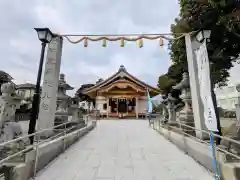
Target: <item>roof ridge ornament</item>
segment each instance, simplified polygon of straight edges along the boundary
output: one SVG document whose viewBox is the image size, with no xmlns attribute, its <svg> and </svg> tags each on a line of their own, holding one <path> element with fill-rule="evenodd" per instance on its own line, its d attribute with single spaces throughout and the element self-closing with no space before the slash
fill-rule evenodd
<svg viewBox="0 0 240 180">
<path fill-rule="evenodd" d="M 119 71 L 126 71 L 126 67 L 125 69 L 124 65 L 120 65 Z"/>
</svg>

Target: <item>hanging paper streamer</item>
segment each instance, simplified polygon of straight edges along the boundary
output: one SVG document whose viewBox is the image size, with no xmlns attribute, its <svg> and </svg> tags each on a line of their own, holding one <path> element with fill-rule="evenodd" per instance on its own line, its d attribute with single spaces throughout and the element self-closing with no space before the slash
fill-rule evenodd
<svg viewBox="0 0 240 180">
<path fill-rule="evenodd" d="M 103 43 L 102 46 L 105 47 L 107 46 L 107 42 L 106 39 L 103 39 Z"/>
<path fill-rule="evenodd" d="M 86 37 L 84 40 L 84 47 L 88 47 L 88 39 Z"/>
<path fill-rule="evenodd" d="M 141 39 L 140 38 L 138 42 L 139 48 L 142 48 L 143 46 L 143 40 Z"/>
<path fill-rule="evenodd" d="M 115 37 L 110 37 L 107 35 L 97 35 L 97 37 L 95 37 L 92 35 L 59 35 L 67 39 L 70 43 L 75 44 L 79 43 L 83 41 L 84 41 L 84 46 L 87 47 L 88 45 L 88 41 L 92 41 L 97 42 L 95 41 L 100 41 L 104 40 L 104 44 L 106 39 L 106 41 L 121 41 L 121 47 L 124 47 L 124 41 L 131 41 L 131 42 L 135 41 L 139 41 L 139 47 L 143 47 L 142 39 L 153 40 L 159 40 L 159 45 L 162 46 L 164 45 L 163 39 L 169 40 L 169 41 L 183 38 L 186 34 L 191 34 L 196 32 L 194 30 L 193 32 L 187 33 L 183 33 L 179 34 L 179 36 L 175 38 L 170 38 L 165 35 L 174 35 L 172 34 L 166 33 L 168 34 L 154 34 L 156 35 L 150 34 L 139 34 L 139 36 L 135 34 L 127 34 L 123 36 L 119 35 L 110 35 Z M 79 39 L 75 40 L 71 40 L 70 36 L 79 36 Z M 135 36 L 134 38 L 131 36 Z M 105 45 L 102 46 L 106 47 Z"/>
<path fill-rule="evenodd" d="M 215 171 L 215 176 L 216 180 L 220 180 L 220 174 L 217 164 L 215 153 L 214 143 L 212 131 L 210 134 L 210 143 L 213 159 L 213 163 Z"/>
<path fill-rule="evenodd" d="M 159 41 L 159 45 L 161 46 L 165 45 L 164 44 L 163 38 L 160 37 Z"/>
<path fill-rule="evenodd" d="M 124 39 L 122 37 L 120 46 L 123 47 L 124 47 Z"/>
</svg>

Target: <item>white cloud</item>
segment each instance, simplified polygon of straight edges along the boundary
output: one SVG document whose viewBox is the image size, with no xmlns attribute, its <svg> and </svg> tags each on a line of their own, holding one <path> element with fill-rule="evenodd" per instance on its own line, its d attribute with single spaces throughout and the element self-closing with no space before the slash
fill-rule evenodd
<svg viewBox="0 0 240 180">
<path fill-rule="evenodd" d="M 40 53 L 40 43 L 37 38 L 37 35 L 33 28 L 36 27 L 49 27 L 53 32 L 60 33 L 86 34 L 133 33 L 156 33 L 169 32 L 171 24 L 179 12 L 178 0 L 164 1 L 159 1 L 155 0 L 151 1 L 126 0 L 122 1 L 102 0 L 87 0 L 81 1 L 77 0 L 67 1 L 51 0 L 53 1 L 43 0 L 28 0 L 22 1 L 14 0 L 0 1 L 0 11 L 1 31 L 0 35 L 1 61 L 1 68 L 11 74 L 14 78 L 16 83 L 31 82 L 35 84 Z M 137 43 L 126 43 L 125 48 L 121 48 L 119 42 L 108 43 L 108 48 L 101 47 L 101 42 L 89 43 L 89 48 L 84 48 L 83 44 L 73 45 L 64 40 L 62 60 L 61 72 L 66 74 L 66 78 L 69 84 L 77 88 L 84 83 L 94 83 L 99 77 L 106 78 L 117 71 L 120 65 L 124 65 L 130 73 L 155 86 L 157 81 L 158 76 L 166 72 L 168 67 L 171 63 L 166 48 L 167 43 L 164 48 L 160 48 L 157 41 L 144 41 L 144 47 L 139 49 Z"/>
</svg>

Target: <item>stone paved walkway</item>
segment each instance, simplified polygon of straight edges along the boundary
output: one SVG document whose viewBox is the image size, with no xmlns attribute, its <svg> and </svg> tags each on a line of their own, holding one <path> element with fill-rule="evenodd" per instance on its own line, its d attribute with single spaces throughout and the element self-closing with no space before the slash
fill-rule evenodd
<svg viewBox="0 0 240 180">
<path fill-rule="evenodd" d="M 152 129 L 148 127 L 148 122 L 141 120 L 118 120 L 112 121 L 106 120 L 99 123 L 97 128 L 71 147 L 48 166 L 37 174 L 36 180 L 212 180 L 214 179 L 211 174 L 198 164 L 191 158 L 183 153 L 176 147 Z"/>
</svg>

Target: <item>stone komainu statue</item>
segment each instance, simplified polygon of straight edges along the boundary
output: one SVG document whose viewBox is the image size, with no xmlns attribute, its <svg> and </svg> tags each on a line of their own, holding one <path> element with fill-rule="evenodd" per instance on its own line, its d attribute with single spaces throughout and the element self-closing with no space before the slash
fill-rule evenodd
<svg viewBox="0 0 240 180">
<path fill-rule="evenodd" d="M 15 95 L 15 86 L 11 83 L 7 83 L 2 85 L 1 90 L 2 94 L 0 97 L 0 144 L 4 142 L 6 142 L 17 138 L 21 136 L 23 136 L 23 132 L 21 128 L 20 124 L 16 123 L 14 118 L 16 110 L 16 109 L 20 108 L 20 106 L 21 98 L 17 95 Z M 25 147 L 28 143 L 28 138 L 24 139 L 22 139 L 16 142 L 12 143 L 2 146 L 0 145 L 0 159 L 3 159 L 24 149 Z M 0 173 L 4 173 L 5 179 L 14 179 L 13 167 L 0 166 Z M 17 162 L 24 160 L 23 159 L 23 155 L 19 155 L 19 156 L 13 158 L 8 161 Z"/>
</svg>

